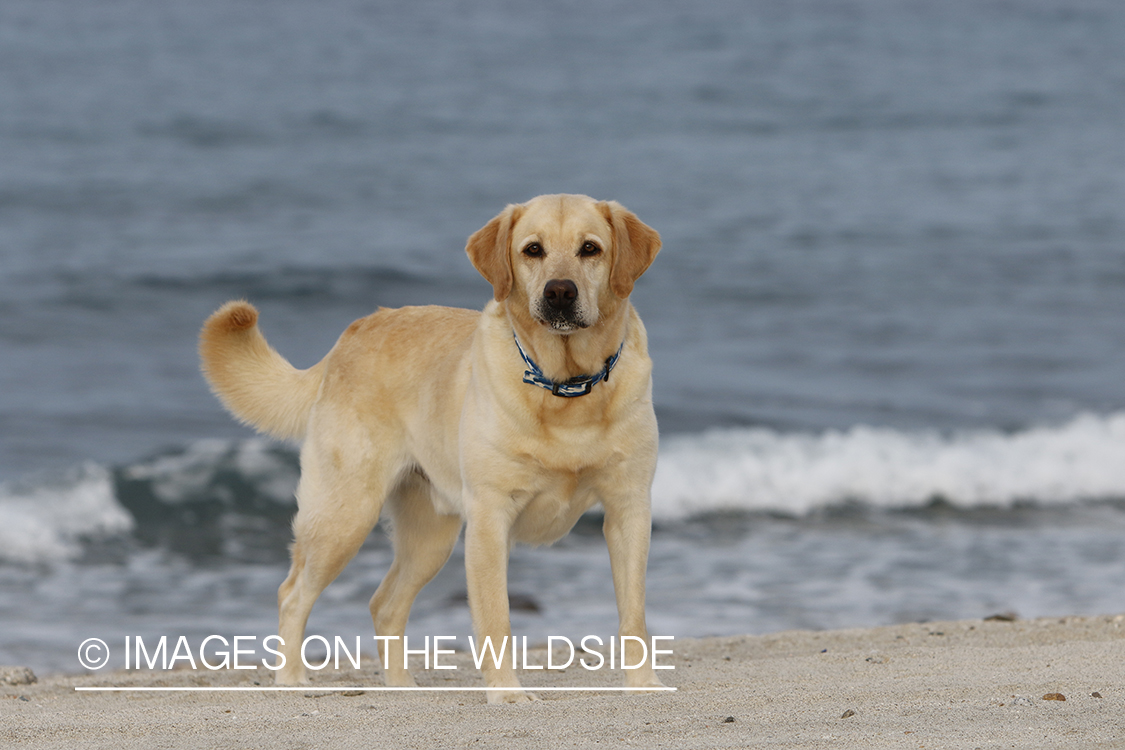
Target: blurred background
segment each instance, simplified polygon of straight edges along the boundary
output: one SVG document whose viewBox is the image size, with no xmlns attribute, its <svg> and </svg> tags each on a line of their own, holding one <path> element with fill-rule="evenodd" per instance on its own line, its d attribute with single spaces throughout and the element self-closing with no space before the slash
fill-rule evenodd
<svg viewBox="0 0 1125 750">
<path fill-rule="evenodd" d="M 0 620 L 0 662 L 78 672 L 73 649 L 87 636 L 273 633 L 297 471 L 294 448 L 260 440 L 226 416 L 198 373 L 194 341 L 203 318 L 226 299 L 243 296 L 258 305 L 269 340 L 299 368 L 316 363 L 350 322 L 380 306 L 429 303 L 481 308 L 491 293 L 463 254 L 464 240 L 505 206 L 543 193 L 574 192 L 620 201 L 663 234 L 664 250 L 632 296 L 648 327 L 662 440 L 649 590 L 651 631 L 676 636 L 867 625 L 1012 612 L 1026 616 L 1121 612 L 1125 561 L 1125 6 L 1108 0 L 934 1 L 486 2 L 7 0 L 0 6 Z M 616 611 L 596 517 L 556 547 L 515 553 L 511 589 L 527 596 L 513 627 L 534 637 L 615 632 Z M 366 604 L 391 557 L 379 531 L 315 609 L 309 632 L 370 634 Z M 460 551 L 417 603 L 411 634 L 469 633 Z"/>
</svg>

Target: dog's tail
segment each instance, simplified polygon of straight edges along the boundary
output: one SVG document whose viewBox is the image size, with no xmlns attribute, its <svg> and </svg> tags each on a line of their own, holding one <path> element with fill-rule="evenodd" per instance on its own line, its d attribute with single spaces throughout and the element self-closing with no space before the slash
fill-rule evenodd
<svg viewBox="0 0 1125 750">
<path fill-rule="evenodd" d="M 304 436 L 310 411 L 317 397 L 323 377 L 323 361 L 306 370 L 297 370 L 270 346 L 257 327 L 258 311 L 246 301 L 231 301 L 221 307 L 206 320 L 200 335 L 199 348 L 202 370 L 212 389 L 224 405 L 236 418 L 260 431 L 282 439 L 296 439 Z"/>
</svg>

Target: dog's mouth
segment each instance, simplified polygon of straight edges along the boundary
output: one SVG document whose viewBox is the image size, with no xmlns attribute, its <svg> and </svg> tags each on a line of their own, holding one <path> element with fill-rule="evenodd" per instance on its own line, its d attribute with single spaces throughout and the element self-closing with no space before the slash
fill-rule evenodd
<svg viewBox="0 0 1125 750">
<path fill-rule="evenodd" d="M 589 323 L 581 319 L 576 313 L 569 312 L 539 309 L 536 315 L 540 322 L 555 332 L 562 333 L 568 333 L 589 327 Z"/>
</svg>

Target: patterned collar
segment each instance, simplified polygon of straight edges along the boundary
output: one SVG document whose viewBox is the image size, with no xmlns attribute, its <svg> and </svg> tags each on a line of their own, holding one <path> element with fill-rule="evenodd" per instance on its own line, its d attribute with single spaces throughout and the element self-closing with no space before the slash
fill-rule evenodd
<svg viewBox="0 0 1125 750">
<path fill-rule="evenodd" d="M 618 361 L 624 346 L 624 340 L 615 354 L 605 360 L 605 365 L 601 371 L 593 375 L 580 375 L 561 382 L 552 381 L 546 377 L 538 366 L 525 351 L 519 341 L 518 337 L 514 335 L 515 342 L 521 356 L 528 368 L 524 373 L 523 382 L 541 387 L 551 391 L 553 395 L 566 398 L 579 397 L 590 393 L 594 385 L 602 381 L 608 381 L 609 374 Z"/>
</svg>

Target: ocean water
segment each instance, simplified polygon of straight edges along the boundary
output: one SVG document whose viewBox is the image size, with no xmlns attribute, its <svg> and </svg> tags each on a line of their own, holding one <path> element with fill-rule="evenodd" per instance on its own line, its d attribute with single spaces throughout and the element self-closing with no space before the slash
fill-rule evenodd
<svg viewBox="0 0 1125 750">
<path fill-rule="evenodd" d="M 663 234 L 664 250 L 632 296 L 649 331 L 662 440 L 648 594 L 651 631 L 676 637 L 881 624 L 1015 612 L 1022 616 L 1118 612 L 1125 608 L 1125 152 L 1125 6 L 1107 1 L 897 3 L 886 0 L 767 2 L 415 2 L 197 0 L 187 4 L 10 0 L 0 7 L 0 661 L 46 671 L 80 672 L 74 651 L 85 637 L 269 634 L 276 630 L 276 586 L 283 580 L 297 466 L 293 448 L 260 440 L 224 414 L 198 374 L 194 339 L 204 317 L 229 297 L 253 300 L 272 344 L 302 368 L 320 359 L 348 323 L 381 305 L 440 304 L 480 308 L 491 294 L 463 254 L 465 238 L 508 204 L 551 191 L 618 199 Z M 596 517 L 552 548 L 515 550 L 510 585 L 525 601 L 512 626 L 532 637 L 613 633 L 617 616 Z M 314 609 L 310 633 L 370 635 L 366 603 L 391 560 L 379 531 Z M 460 549 L 415 605 L 410 634 L 469 634 Z"/>
</svg>

